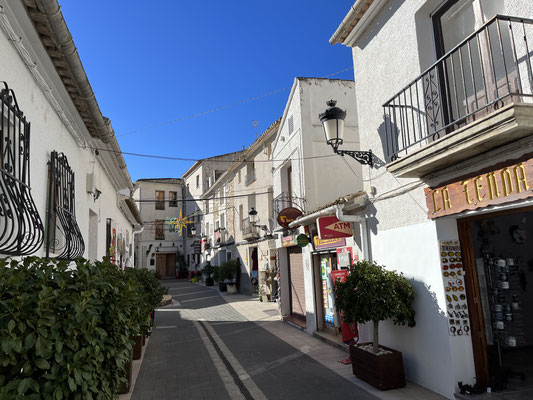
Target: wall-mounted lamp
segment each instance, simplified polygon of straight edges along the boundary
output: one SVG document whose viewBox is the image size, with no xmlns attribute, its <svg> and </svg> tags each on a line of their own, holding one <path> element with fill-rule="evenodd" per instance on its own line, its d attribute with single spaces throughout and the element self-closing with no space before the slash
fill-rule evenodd
<svg viewBox="0 0 533 400">
<path fill-rule="evenodd" d="M 254 207 L 252 207 L 249 212 L 250 222 L 253 227 L 256 227 L 262 229 L 267 235 L 268 236 L 272 236 L 272 234 L 269 229 L 266 225 L 260 225 L 256 224 L 257 218 L 257 214 L 258 214 Z"/>
<path fill-rule="evenodd" d="M 193 225 L 190 230 L 190 232 L 192 236 L 196 236 L 196 232 L 197 234 L 195 226 Z"/>
<path fill-rule="evenodd" d="M 320 121 L 322 122 L 327 144 L 332 146 L 334 153 L 338 154 L 342 156 L 347 155 L 353 158 L 363 165 L 368 165 L 373 166 L 373 158 L 372 151 L 361 151 L 341 150 L 337 148 L 343 143 L 344 127 L 344 121 L 346 116 L 346 112 L 336 106 L 336 100 L 330 100 L 325 103 L 329 106 L 324 113 L 319 114 Z"/>
</svg>

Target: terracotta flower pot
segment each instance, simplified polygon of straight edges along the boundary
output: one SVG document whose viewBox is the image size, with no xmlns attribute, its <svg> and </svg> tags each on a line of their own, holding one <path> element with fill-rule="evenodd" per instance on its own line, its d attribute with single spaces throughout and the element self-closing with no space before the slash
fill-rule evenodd
<svg viewBox="0 0 533 400">
<path fill-rule="evenodd" d="M 381 390 L 387 390 L 405 387 L 405 378 L 402 353 L 384 346 L 379 347 L 391 352 L 387 354 L 377 355 L 371 352 L 361 349 L 360 347 L 372 343 L 363 343 L 356 345 L 350 345 L 350 354 L 352 361 L 353 374 L 362 380 Z"/>
</svg>

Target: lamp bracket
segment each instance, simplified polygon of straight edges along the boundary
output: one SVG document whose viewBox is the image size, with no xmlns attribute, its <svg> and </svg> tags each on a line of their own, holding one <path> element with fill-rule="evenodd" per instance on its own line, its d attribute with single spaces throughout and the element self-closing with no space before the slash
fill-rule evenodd
<svg viewBox="0 0 533 400">
<path fill-rule="evenodd" d="M 337 148 L 334 147 L 334 152 L 342 156 L 347 155 L 351 157 L 363 165 L 369 165 L 372 169 L 373 165 L 373 154 L 371 150 L 367 151 L 359 151 L 341 150 Z"/>
</svg>

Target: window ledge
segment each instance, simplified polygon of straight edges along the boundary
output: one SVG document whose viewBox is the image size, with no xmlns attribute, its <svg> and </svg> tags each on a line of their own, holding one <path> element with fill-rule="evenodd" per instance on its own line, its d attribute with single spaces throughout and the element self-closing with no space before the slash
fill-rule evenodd
<svg viewBox="0 0 533 400">
<path fill-rule="evenodd" d="M 533 134 L 533 104 L 512 103 L 492 113 L 487 116 L 441 138 L 421 149 L 387 165 L 387 170 L 397 177 L 416 177 L 420 178 L 477 156 L 491 150 L 513 142 Z"/>
</svg>

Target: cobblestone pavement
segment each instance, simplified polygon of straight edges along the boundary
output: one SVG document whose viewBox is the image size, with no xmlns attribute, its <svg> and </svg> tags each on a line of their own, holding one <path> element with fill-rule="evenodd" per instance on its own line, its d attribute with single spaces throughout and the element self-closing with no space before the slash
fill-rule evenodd
<svg viewBox="0 0 533 400">
<path fill-rule="evenodd" d="M 440 399 L 433 393 L 411 385 L 403 391 L 390 391 L 384 396 L 351 375 L 351 366 L 344 366 L 336 361 L 341 358 L 346 358 L 346 353 L 279 321 L 273 304 L 268 306 L 241 295 L 221 297 L 218 291 L 182 280 L 163 281 L 173 298 L 173 304 L 156 310 L 156 327 L 151 335 L 131 397 L 132 400 L 201 399 L 317 399 L 344 398 L 365 400 L 376 399 Z"/>
</svg>

